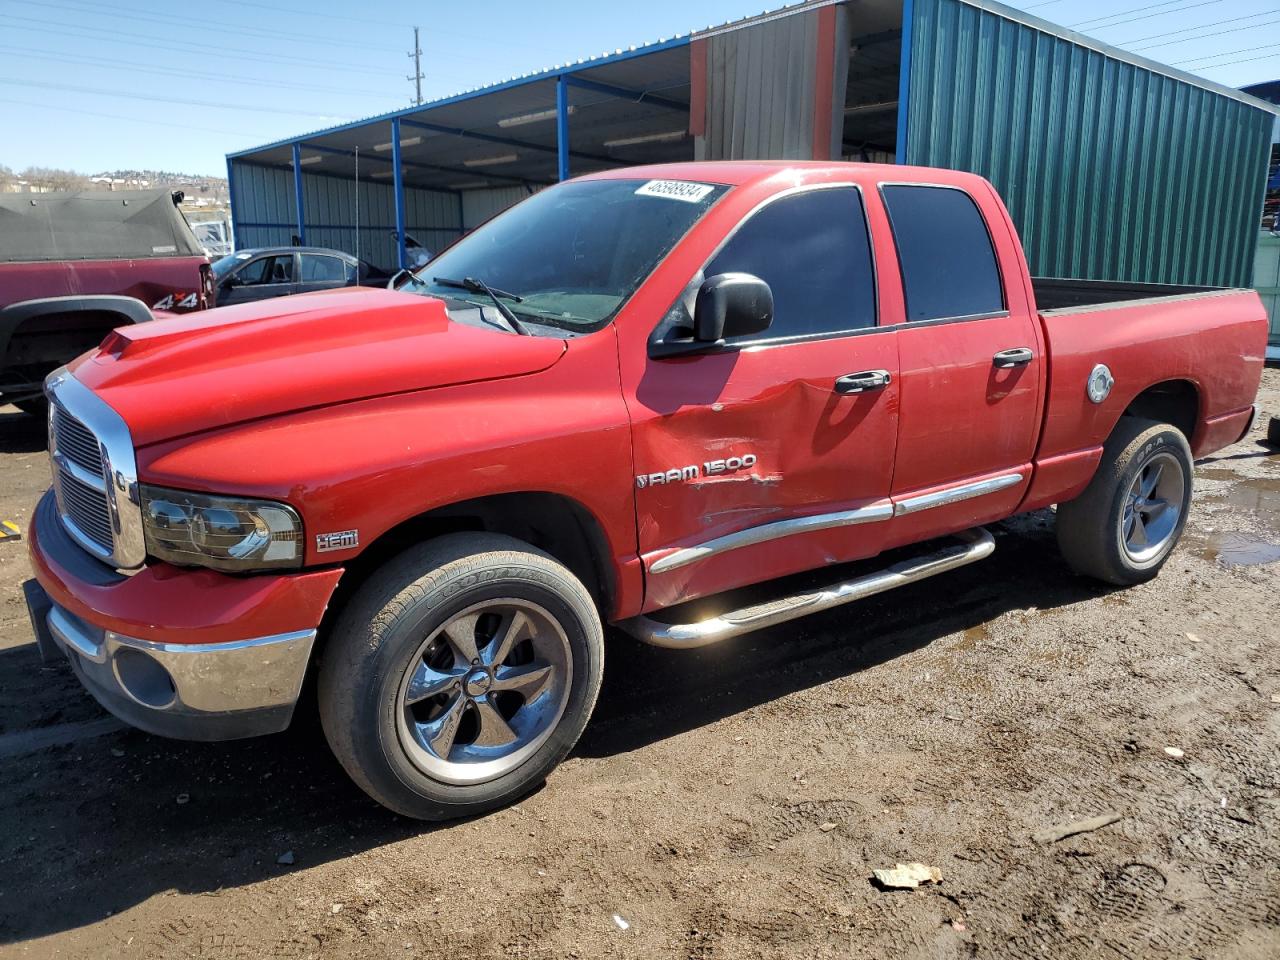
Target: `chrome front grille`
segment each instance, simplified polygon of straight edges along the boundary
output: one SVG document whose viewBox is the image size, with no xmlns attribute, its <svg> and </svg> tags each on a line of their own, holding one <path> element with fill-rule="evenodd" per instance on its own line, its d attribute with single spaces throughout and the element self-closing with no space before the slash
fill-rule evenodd
<svg viewBox="0 0 1280 960">
<path fill-rule="evenodd" d="M 114 543 L 110 506 L 107 496 L 103 491 L 83 482 L 70 472 L 60 470 L 58 479 L 59 493 L 66 517 L 72 521 L 81 533 L 85 534 L 106 554 L 113 553 Z"/>
<path fill-rule="evenodd" d="M 137 489 L 136 467 L 131 435 L 120 416 L 105 402 L 63 369 L 49 377 L 45 389 L 50 401 L 49 442 L 54 489 L 63 526 L 77 543 L 95 557 L 118 568 L 138 567 L 145 561 L 145 547 Z"/>
<path fill-rule="evenodd" d="M 97 477 L 104 477 L 104 471 L 99 441 L 87 427 L 58 407 L 54 405 L 51 429 L 52 433 L 51 442 L 62 455 L 79 467 Z"/>
</svg>

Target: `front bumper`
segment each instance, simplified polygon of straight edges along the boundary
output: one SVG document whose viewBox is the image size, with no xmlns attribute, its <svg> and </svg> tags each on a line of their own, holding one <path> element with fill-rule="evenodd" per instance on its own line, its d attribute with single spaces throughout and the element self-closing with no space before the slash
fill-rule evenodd
<svg viewBox="0 0 1280 960">
<path fill-rule="evenodd" d="M 50 601 L 36 580 L 25 585 L 34 628 L 42 652 L 58 650 L 65 654 L 81 683 L 105 709 L 130 725 L 158 735 L 191 740 L 228 740 L 278 732 L 287 728 L 302 685 L 316 634 L 315 629 L 238 641 L 208 644 L 176 644 L 154 643 L 96 627 Z"/>
<path fill-rule="evenodd" d="M 192 740 L 234 739 L 281 731 L 288 725 L 304 679 L 319 624 L 342 569 L 245 577 L 154 564 L 125 577 L 89 557 L 64 531 L 48 494 L 36 510 L 27 540 L 37 580 L 24 585 L 32 622 L 43 653 L 64 652 L 83 685 L 106 709 L 131 725 L 159 735 Z"/>
</svg>

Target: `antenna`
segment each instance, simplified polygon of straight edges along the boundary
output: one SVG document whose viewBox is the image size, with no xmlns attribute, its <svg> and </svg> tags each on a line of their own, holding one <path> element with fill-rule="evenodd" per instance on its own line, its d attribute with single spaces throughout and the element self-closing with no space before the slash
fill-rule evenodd
<svg viewBox="0 0 1280 960">
<path fill-rule="evenodd" d="M 423 101 L 421 87 L 421 81 L 424 77 L 421 68 L 421 58 L 422 52 L 419 41 L 419 27 L 415 26 L 413 30 L 414 36 L 414 50 L 406 55 L 414 61 L 414 74 L 405 78 L 414 82 L 416 89 L 416 97 L 414 101 L 415 105 L 421 105 Z"/>
</svg>

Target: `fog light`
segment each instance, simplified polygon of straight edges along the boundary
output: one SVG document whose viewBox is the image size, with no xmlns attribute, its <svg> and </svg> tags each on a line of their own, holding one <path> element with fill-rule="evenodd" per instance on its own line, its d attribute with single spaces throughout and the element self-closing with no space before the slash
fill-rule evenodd
<svg viewBox="0 0 1280 960">
<path fill-rule="evenodd" d="M 121 686 L 130 697 L 144 706 L 157 709 L 162 709 L 172 705 L 176 698 L 176 688 L 170 673 L 149 655 L 130 648 L 120 648 L 113 658 L 115 675 Z"/>
</svg>

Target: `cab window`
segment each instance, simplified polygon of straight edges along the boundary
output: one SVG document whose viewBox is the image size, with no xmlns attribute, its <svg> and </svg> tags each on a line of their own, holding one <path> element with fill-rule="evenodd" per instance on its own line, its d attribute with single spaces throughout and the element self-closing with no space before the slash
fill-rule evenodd
<svg viewBox="0 0 1280 960">
<path fill-rule="evenodd" d="M 990 315 L 1005 310 L 1003 291 L 991 238 L 978 207 L 968 193 L 956 188 L 919 185 L 886 185 L 881 188 L 891 224 L 902 273 L 908 322 Z"/>
<path fill-rule="evenodd" d="M 292 282 L 292 254 L 262 257 L 249 263 L 236 274 L 237 279 L 244 285 L 257 285 Z"/>
<path fill-rule="evenodd" d="M 311 254 L 301 254 L 301 282 L 328 282 L 343 283 L 346 279 L 346 271 L 344 262 L 336 257 Z"/>
<path fill-rule="evenodd" d="M 876 293 L 870 241 L 860 190 L 851 187 L 810 190 L 782 197 L 766 205 L 744 222 L 703 272 L 707 277 L 730 272 L 747 272 L 769 284 L 774 298 L 774 321 L 766 331 L 736 340 L 746 342 L 810 335 L 835 334 L 876 325 Z"/>
</svg>

